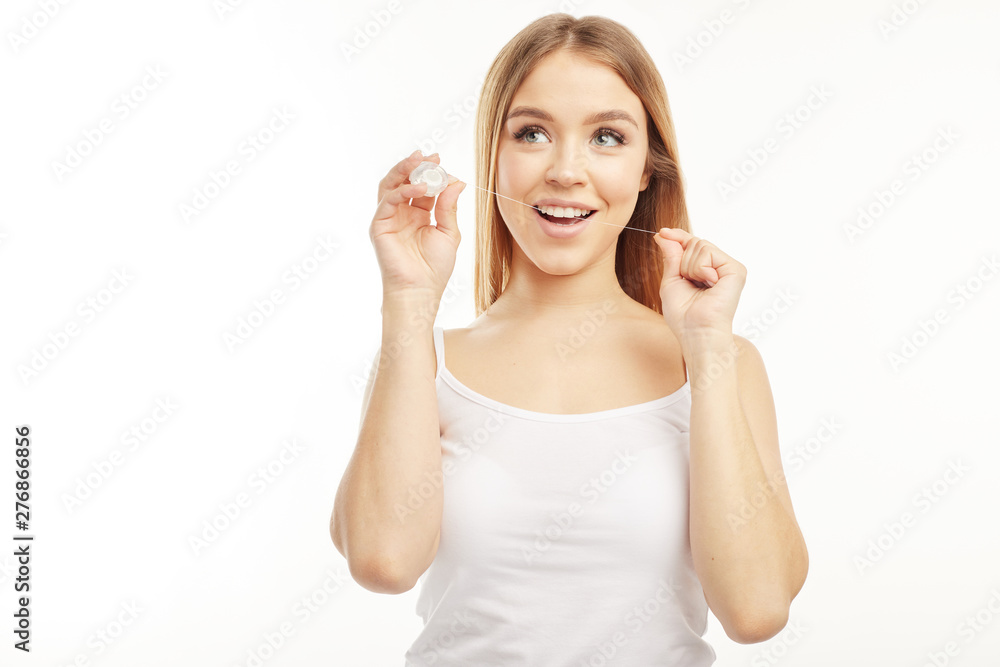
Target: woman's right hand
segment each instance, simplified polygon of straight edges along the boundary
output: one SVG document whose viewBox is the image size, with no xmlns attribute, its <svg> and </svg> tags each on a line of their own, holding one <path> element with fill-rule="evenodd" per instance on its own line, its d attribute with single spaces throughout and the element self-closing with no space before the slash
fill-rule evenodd
<svg viewBox="0 0 1000 667">
<path fill-rule="evenodd" d="M 443 295 L 455 264 L 460 235 L 457 223 L 457 201 L 466 184 L 454 177 L 445 190 L 438 195 L 436 205 L 434 197 L 422 196 L 428 186 L 424 184 L 411 184 L 408 180 L 409 173 L 422 161 L 440 162 L 439 156 L 425 157 L 416 151 L 408 157 L 395 165 L 379 184 L 378 194 L 379 202 L 370 227 L 370 234 L 382 275 L 384 296 L 411 291 L 429 291 L 439 299 Z M 436 226 L 431 225 L 430 212 L 433 208 L 435 216 Z"/>
</svg>

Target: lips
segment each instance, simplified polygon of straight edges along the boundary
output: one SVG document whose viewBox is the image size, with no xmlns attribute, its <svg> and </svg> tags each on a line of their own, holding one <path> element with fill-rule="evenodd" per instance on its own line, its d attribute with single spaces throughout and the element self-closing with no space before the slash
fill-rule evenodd
<svg viewBox="0 0 1000 667">
<path fill-rule="evenodd" d="M 535 216 L 542 230 L 547 236 L 558 239 L 566 239 L 574 237 L 582 233 L 589 225 L 589 219 L 579 220 L 572 224 L 560 224 L 552 221 L 535 207 Z"/>
</svg>

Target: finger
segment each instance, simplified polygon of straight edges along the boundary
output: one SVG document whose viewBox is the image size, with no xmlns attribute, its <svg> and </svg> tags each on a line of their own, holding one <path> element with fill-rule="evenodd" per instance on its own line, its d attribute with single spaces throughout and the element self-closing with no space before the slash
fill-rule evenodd
<svg viewBox="0 0 1000 667">
<path fill-rule="evenodd" d="M 662 257 L 664 262 L 664 276 L 672 278 L 680 277 L 680 262 L 684 251 L 682 247 L 678 242 L 667 239 L 660 235 L 655 235 L 654 240 L 660 248 Z"/>
<path fill-rule="evenodd" d="M 424 157 L 419 149 L 412 153 L 406 158 L 397 163 L 379 183 L 378 190 L 378 201 L 381 202 L 386 193 L 394 189 L 407 182 L 409 175 L 418 164 L 423 161 L 432 161 L 440 163 L 440 157 L 436 154 Z"/>
<path fill-rule="evenodd" d="M 728 255 L 710 242 L 693 236 L 688 232 L 675 228 L 661 228 L 656 235 L 669 239 L 675 239 L 685 247 L 694 250 L 696 254 L 687 264 L 686 268 L 682 266 L 682 275 L 696 281 L 712 286 L 718 282 L 723 276 L 734 276 L 745 283 L 746 277 L 746 267 Z M 699 260 L 696 256 L 702 252 L 705 247 L 706 256 L 710 259 Z"/>
<path fill-rule="evenodd" d="M 435 196 L 428 196 L 416 198 L 411 201 L 411 205 L 427 211 L 433 210 L 435 203 Z M 440 165 L 440 156 L 436 153 L 429 156 L 426 156 L 423 161 L 429 161 Z"/>
<path fill-rule="evenodd" d="M 424 210 L 429 212 L 434 208 L 435 200 L 434 196 L 415 197 L 410 203 L 410 205 Z"/>
<path fill-rule="evenodd" d="M 375 213 L 373 220 L 373 224 L 387 220 L 395 216 L 400 205 L 407 202 L 412 198 L 417 197 L 422 194 L 426 189 L 426 184 L 421 183 L 417 184 L 404 184 L 388 192 L 380 201 Z"/>
<path fill-rule="evenodd" d="M 718 277 L 715 282 L 725 276 L 730 276 L 745 284 L 747 273 L 746 267 L 742 264 L 712 244 L 708 244 L 711 251 L 711 266 L 715 273 Z"/>
<path fill-rule="evenodd" d="M 691 239 L 695 238 L 691 233 L 679 228 L 666 227 L 659 230 L 658 234 L 668 239 L 681 243 L 682 247 L 686 247 L 691 240 Z"/>
<path fill-rule="evenodd" d="M 419 197 L 410 202 L 410 206 L 415 206 L 423 209 L 426 211 L 430 211 L 434 210 L 434 201 L 435 197 Z M 433 161 L 430 156 L 426 157 L 428 162 L 436 162 L 440 164 L 441 159 L 435 152 Z M 454 183 L 457 179 L 456 177 L 449 174 L 448 177 L 448 183 Z M 439 196 L 443 191 L 438 193 Z"/>
<path fill-rule="evenodd" d="M 457 208 L 459 195 L 465 189 L 467 184 L 457 179 L 450 183 L 443 192 L 438 195 L 435 211 L 436 226 L 456 238 L 461 238 L 457 220 Z"/>
<path fill-rule="evenodd" d="M 720 276 L 715 268 L 715 264 L 718 260 L 716 250 L 707 242 L 699 246 L 692 274 L 694 278 L 711 286 L 718 282 Z"/>
<path fill-rule="evenodd" d="M 727 272 L 729 263 L 735 264 L 735 261 L 707 240 L 696 237 L 689 232 L 676 228 L 661 228 L 656 236 L 674 240 L 684 248 L 679 270 L 680 275 L 689 280 L 712 286 Z"/>
<path fill-rule="evenodd" d="M 694 261 L 697 257 L 698 251 L 702 240 L 692 236 L 685 245 L 685 249 L 681 264 L 681 275 L 690 280 L 692 279 L 693 273 L 696 267 Z"/>
</svg>

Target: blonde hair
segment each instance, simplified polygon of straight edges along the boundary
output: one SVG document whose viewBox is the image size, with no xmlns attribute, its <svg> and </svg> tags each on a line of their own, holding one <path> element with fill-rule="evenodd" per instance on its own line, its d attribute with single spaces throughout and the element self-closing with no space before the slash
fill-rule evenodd
<svg viewBox="0 0 1000 667">
<path fill-rule="evenodd" d="M 606 17 L 592 16 L 577 18 L 565 13 L 556 13 L 539 18 L 524 28 L 500 50 L 485 77 L 476 114 L 475 152 L 477 185 L 490 191 L 477 190 L 474 283 L 476 316 L 493 304 L 506 287 L 511 265 L 513 241 L 501 217 L 496 198 L 496 169 L 499 140 L 514 92 L 540 60 L 557 50 L 564 49 L 610 67 L 642 101 L 646 114 L 649 145 L 646 170 L 651 175 L 647 188 L 639 192 L 635 210 L 627 226 L 654 232 L 663 227 L 674 227 L 690 231 L 681 172 L 678 164 L 676 138 L 664 84 L 652 59 L 634 34 L 624 26 Z M 631 298 L 662 314 L 659 290 L 663 269 L 660 249 L 646 233 L 625 228 L 618 237 L 615 259 L 615 270 L 620 286 Z"/>
</svg>

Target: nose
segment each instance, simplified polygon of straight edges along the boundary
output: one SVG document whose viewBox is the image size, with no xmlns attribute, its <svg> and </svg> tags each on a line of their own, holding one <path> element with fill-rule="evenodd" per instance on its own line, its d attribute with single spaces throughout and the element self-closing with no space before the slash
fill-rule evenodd
<svg viewBox="0 0 1000 667">
<path fill-rule="evenodd" d="M 567 188 L 574 185 L 587 184 L 587 172 L 589 165 L 589 158 L 585 149 L 581 150 L 577 145 L 571 142 L 564 142 L 552 152 L 552 161 L 546 174 L 546 180 L 551 183 L 556 183 L 563 187 Z"/>
</svg>

